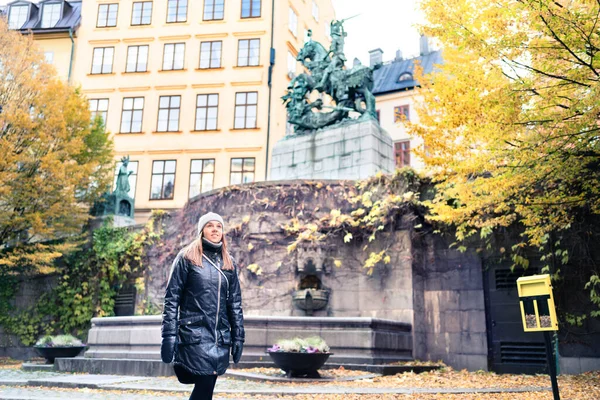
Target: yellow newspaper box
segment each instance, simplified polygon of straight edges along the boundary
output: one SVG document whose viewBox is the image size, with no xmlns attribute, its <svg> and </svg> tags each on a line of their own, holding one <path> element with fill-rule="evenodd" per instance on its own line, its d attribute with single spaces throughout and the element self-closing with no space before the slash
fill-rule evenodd
<svg viewBox="0 0 600 400">
<path fill-rule="evenodd" d="M 518 294 L 520 298 L 520 309 L 521 309 L 524 331 L 528 332 L 545 331 L 554 331 L 558 330 L 558 325 L 552 290 L 550 277 L 547 273 L 543 275 L 539 275 L 524 277 L 517 279 Z"/>
</svg>

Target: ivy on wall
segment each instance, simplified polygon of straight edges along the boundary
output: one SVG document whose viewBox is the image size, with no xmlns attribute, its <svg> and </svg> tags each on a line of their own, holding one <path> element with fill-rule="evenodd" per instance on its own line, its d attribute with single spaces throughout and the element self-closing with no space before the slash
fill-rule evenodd
<svg viewBox="0 0 600 400">
<path fill-rule="evenodd" d="M 136 278 L 136 286 L 144 287 L 138 278 L 146 276 L 143 272 L 146 266 L 146 250 L 162 236 L 164 211 L 155 211 L 147 224 L 140 230 L 132 230 L 128 228 L 117 228 L 110 226 L 110 221 L 94 231 L 90 237 L 69 238 L 74 245 L 74 250 L 64 255 L 55 268 L 57 283 L 51 291 L 42 295 L 33 306 L 23 310 L 15 309 L 14 300 L 22 278 L 32 275 L 18 275 L 14 269 L 0 268 L 0 323 L 5 333 L 16 335 L 25 346 L 33 345 L 40 335 L 60 333 L 71 333 L 81 337 L 86 334 L 92 317 L 109 316 L 113 314 L 115 297 L 118 291 L 124 283 Z M 36 268 L 28 267 L 29 274 Z"/>
</svg>

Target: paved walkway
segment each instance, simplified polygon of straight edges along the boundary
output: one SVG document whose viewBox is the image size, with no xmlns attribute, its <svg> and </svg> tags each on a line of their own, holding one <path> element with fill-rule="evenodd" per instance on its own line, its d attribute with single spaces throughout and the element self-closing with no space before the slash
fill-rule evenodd
<svg viewBox="0 0 600 400">
<path fill-rule="evenodd" d="M 108 375 L 74 374 L 47 372 L 36 372 L 9 369 L 0 371 L 0 399 L 14 399 L 49 400 L 69 398 L 69 400 L 124 399 L 132 400 L 153 398 L 166 400 L 186 398 L 191 390 L 191 385 L 182 385 L 173 377 L 139 377 Z M 543 387 L 526 387 L 512 390 L 491 388 L 483 389 L 440 388 L 357 387 L 352 387 L 334 383 L 323 385 L 292 385 L 280 383 L 251 381 L 221 377 L 217 382 L 215 394 L 240 395 L 239 399 L 251 399 L 253 395 L 274 396 L 305 394 L 401 394 L 434 393 L 446 394 L 457 393 L 537 392 L 551 390 Z M 106 392 L 113 390 L 125 391 L 148 390 L 159 393 L 154 397 L 131 393 L 116 393 Z M 77 387 L 81 391 L 75 392 L 66 390 L 61 394 L 61 388 L 72 389 Z"/>
</svg>

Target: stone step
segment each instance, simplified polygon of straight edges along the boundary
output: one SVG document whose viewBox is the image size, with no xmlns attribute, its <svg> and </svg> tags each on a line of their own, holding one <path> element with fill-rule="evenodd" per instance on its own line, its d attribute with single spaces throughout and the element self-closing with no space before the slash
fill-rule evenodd
<svg viewBox="0 0 600 400">
<path fill-rule="evenodd" d="M 23 363 L 21 367 L 22 370 L 27 371 L 37 371 L 54 372 L 55 368 L 54 364 L 50 364 L 30 363 Z"/>
<path fill-rule="evenodd" d="M 68 372 L 98 374 L 105 374 L 109 372 L 113 374 L 133 376 L 173 376 L 174 373 L 171 365 L 164 364 L 159 360 L 106 359 L 93 359 L 81 357 L 73 358 L 57 358 L 55 361 L 55 371 L 62 372 Z M 356 370 L 360 370 L 383 375 L 390 375 L 412 371 L 417 373 L 439 369 L 439 366 L 415 366 L 361 363 L 342 363 L 333 361 L 325 364 L 323 368 L 328 369 L 334 369 L 342 367 L 346 369 Z M 237 364 L 230 363 L 230 368 L 235 369 L 246 368 L 272 368 L 276 366 L 268 359 L 258 361 L 254 361 L 242 360 Z"/>
</svg>

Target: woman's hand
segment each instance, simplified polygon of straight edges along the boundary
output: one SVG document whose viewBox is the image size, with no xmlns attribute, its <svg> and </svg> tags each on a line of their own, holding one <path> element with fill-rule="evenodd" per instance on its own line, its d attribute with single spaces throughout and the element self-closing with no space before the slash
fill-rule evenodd
<svg viewBox="0 0 600 400">
<path fill-rule="evenodd" d="M 172 362 L 174 358 L 175 352 L 176 336 L 166 336 L 162 338 L 161 349 L 161 358 L 163 362 L 168 364 Z"/>
<path fill-rule="evenodd" d="M 243 349 L 243 342 L 241 341 L 234 341 L 233 344 L 231 351 L 234 363 L 236 364 L 239 362 L 242 355 Z"/>
</svg>

